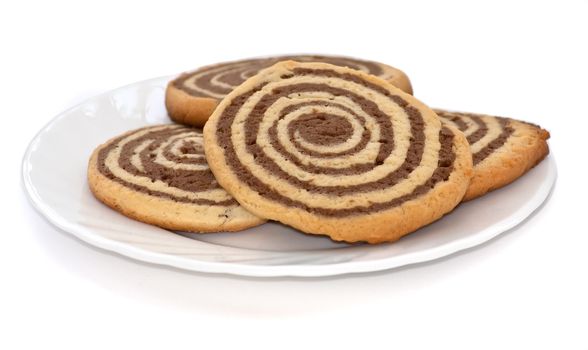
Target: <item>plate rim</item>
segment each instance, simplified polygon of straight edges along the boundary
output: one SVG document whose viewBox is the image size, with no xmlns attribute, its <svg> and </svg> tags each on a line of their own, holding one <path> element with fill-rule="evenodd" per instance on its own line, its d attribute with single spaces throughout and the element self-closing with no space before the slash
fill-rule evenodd
<svg viewBox="0 0 588 350">
<path fill-rule="evenodd" d="M 528 202 L 506 218 L 472 235 L 448 242 L 435 247 L 410 253 L 402 256 L 393 256 L 375 260 L 363 261 L 352 261 L 330 264 L 286 265 L 252 265 L 230 262 L 218 262 L 204 261 L 151 251 L 118 241 L 109 239 L 89 231 L 82 225 L 70 222 L 44 203 L 35 192 L 35 187 L 28 171 L 31 156 L 35 146 L 51 126 L 73 110 L 93 100 L 126 88 L 171 78 L 166 75 L 124 85 L 93 96 L 59 113 L 48 121 L 29 142 L 21 161 L 21 177 L 28 200 L 39 214 L 55 227 L 93 246 L 139 261 L 191 271 L 254 277 L 321 277 L 382 271 L 416 264 L 436 260 L 482 244 L 522 224 L 542 207 L 553 191 L 558 175 L 556 163 L 552 152 L 542 161 L 548 163 L 548 181 L 544 181 Z"/>
</svg>

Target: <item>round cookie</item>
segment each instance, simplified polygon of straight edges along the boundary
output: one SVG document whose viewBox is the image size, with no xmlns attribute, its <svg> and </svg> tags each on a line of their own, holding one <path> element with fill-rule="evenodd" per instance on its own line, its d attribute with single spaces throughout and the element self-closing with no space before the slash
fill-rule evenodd
<svg viewBox="0 0 588 350">
<path fill-rule="evenodd" d="M 247 209 L 258 216 L 282 222 L 307 233 L 327 235 L 337 241 L 377 243 L 394 240 L 442 217 L 460 202 L 468 186 L 472 170 L 472 162 L 468 144 L 462 133 L 450 126 L 443 126 L 434 112 L 413 97 L 383 80 L 356 70 L 323 63 L 301 63 L 288 61 L 278 63 L 246 81 L 223 99 L 204 128 L 205 153 L 211 169 L 221 185 Z"/>
<path fill-rule="evenodd" d="M 474 173 L 470 185 L 464 197 L 464 201 L 470 200 L 483 195 L 488 192 L 504 186 L 517 179 L 547 156 L 549 149 L 546 140 L 550 137 L 549 132 L 536 125 L 512 119 L 479 114 L 452 112 L 441 110 L 435 110 L 445 125 L 451 125 L 456 127 L 465 134 L 470 145 L 473 159 Z"/>
<path fill-rule="evenodd" d="M 204 67 L 192 72 L 183 74 L 169 83 L 166 90 L 166 108 L 171 119 L 179 123 L 194 126 L 202 127 L 206 122 L 222 98 L 248 78 L 256 74 L 262 69 L 266 68 L 280 61 L 291 60 L 302 62 L 323 62 L 357 69 L 384 79 L 406 92 L 412 94 L 411 84 L 406 74 L 395 68 L 381 63 L 336 56 L 298 55 L 296 56 L 283 56 L 243 60 L 223 63 Z"/>
<path fill-rule="evenodd" d="M 217 183 L 206 162 L 203 151 L 201 130 L 177 125 L 160 125 L 141 128 L 112 139 L 97 148 L 90 158 L 88 169 L 88 179 L 90 188 L 96 197 L 105 204 L 131 218 L 167 229 L 197 232 L 236 231 L 262 224 L 265 220 L 251 214 L 242 207 L 224 190 Z"/>
</svg>

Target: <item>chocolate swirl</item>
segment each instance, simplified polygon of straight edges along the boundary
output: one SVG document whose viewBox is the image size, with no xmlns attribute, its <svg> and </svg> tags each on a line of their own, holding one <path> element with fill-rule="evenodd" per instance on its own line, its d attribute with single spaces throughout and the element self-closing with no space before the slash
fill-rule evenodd
<svg viewBox="0 0 588 350">
<path fill-rule="evenodd" d="M 109 142 L 99 151 L 97 159 L 97 167 L 99 172 L 106 177 L 136 191 L 173 200 L 177 202 L 215 206 L 238 206 L 237 202 L 219 186 L 209 168 L 204 155 L 202 141 L 202 134 L 199 129 L 183 127 L 176 125 L 162 125 L 143 128 L 130 132 Z"/>
<path fill-rule="evenodd" d="M 256 74 L 262 69 L 266 68 L 280 61 L 291 60 L 302 62 L 322 62 L 356 69 L 390 81 L 394 84 L 395 79 L 403 79 L 399 87 L 411 93 L 410 83 L 403 73 L 391 67 L 376 62 L 333 56 L 301 55 L 297 56 L 285 56 L 257 59 L 243 60 L 204 67 L 190 73 L 183 74 L 171 83 L 177 88 L 195 97 L 205 97 L 221 99 L 247 79 Z"/>
<path fill-rule="evenodd" d="M 453 171 L 456 157 L 454 150 L 454 135 L 451 129 L 424 119 L 419 109 L 409 103 L 402 97 L 360 75 L 328 69 L 318 69 L 298 67 L 276 79 L 270 78 L 245 92 L 229 96 L 215 113 L 215 137 L 234 176 L 265 199 L 324 216 L 340 217 L 377 212 L 395 207 L 429 192 L 439 183 L 447 180 Z"/>
<path fill-rule="evenodd" d="M 435 110 L 444 123 L 451 124 L 457 127 L 460 131 L 464 133 L 471 148 L 474 166 L 478 164 L 487 158 L 503 146 L 513 134 L 514 130 L 510 120 L 506 118 L 486 116 L 468 113 L 456 112 L 451 112 L 440 110 Z"/>
</svg>

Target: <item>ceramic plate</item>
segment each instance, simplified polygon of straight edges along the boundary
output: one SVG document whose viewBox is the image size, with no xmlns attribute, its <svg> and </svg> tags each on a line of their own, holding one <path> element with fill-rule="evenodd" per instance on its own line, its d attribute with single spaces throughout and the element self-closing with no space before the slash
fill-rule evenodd
<svg viewBox="0 0 588 350">
<path fill-rule="evenodd" d="M 164 94 L 167 77 L 145 81 L 117 89 L 89 100 L 59 115 L 40 131 L 28 147 L 23 160 L 23 174 L 26 191 L 36 209 L 52 223 L 61 229 L 91 244 L 135 259 L 189 270 L 255 276 L 322 276 L 382 270 L 435 259 L 482 243 L 519 224 L 536 210 L 548 197 L 556 178 L 556 168 L 552 155 L 515 183 L 478 199 L 461 205 L 443 219 L 401 239 L 397 243 L 376 245 L 336 243 L 325 237 L 306 235 L 274 222 L 237 233 L 196 234 L 176 233 L 131 220 L 105 206 L 93 197 L 87 185 L 86 172 L 87 161 L 93 149 L 111 137 L 146 125 L 170 122 L 164 107 Z"/>
</svg>

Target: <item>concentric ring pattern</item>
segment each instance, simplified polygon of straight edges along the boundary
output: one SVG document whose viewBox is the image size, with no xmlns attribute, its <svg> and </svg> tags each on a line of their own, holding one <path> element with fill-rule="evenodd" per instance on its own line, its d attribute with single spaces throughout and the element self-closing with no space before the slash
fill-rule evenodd
<svg viewBox="0 0 588 350">
<path fill-rule="evenodd" d="M 467 140 L 470 145 L 473 159 L 473 164 L 476 165 L 484 160 L 505 144 L 514 131 L 512 123 L 508 118 L 484 116 L 470 113 L 454 112 L 449 112 L 441 110 L 434 110 L 443 121 L 456 127 L 467 137 Z"/>
<path fill-rule="evenodd" d="M 134 130 L 109 141 L 97 150 L 90 161 L 89 178 L 90 186 L 97 197 L 108 205 L 130 217 L 166 228 L 191 231 L 211 232 L 228 230 L 232 231 L 258 225 L 265 221 L 244 210 L 236 200 L 221 188 L 211 172 L 204 155 L 202 133 L 200 129 L 190 128 L 177 125 L 158 125 Z"/>
<path fill-rule="evenodd" d="M 474 168 L 474 174 L 471 180 L 470 185 L 463 200 L 467 201 L 478 197 L 488 192 L 502 187 L 512 182 L 521 176 L 544 159 L 549 152 L 548 140 L 550 136 L 548 131 L 537 125 L 514 119 L 479 114 L 439 110 L 435 110 L 444 124 L 456 127 L 465 135 L 470 146 Z"/>
<path fill-rule="evenodd" d="M 328 64 L 326 69 L 305 68 L 304 64 L 295 64 L 295 68 L 286 71 L 278 64 L 274 72 L 267 70 L 265 79 L 229 95 L 213 115 L 213 125 L 205 127 L 205 135 L 214 127 L 214 140 L 221 146 L 225 161 L 234 176 L 266 200 L 301 209 L 316 216 L 338 218 L 361 215 L 368 215 L 396 207 L 430 192 L 440 183 L 448 180 L 454 169 L 456 154 L 454 150 L 455 133 L 432 117 L 424 118 L 421 110 L 406 100 L 408 95 L 393 92 L 350 70 L 341 71 Z M 239 193 L 233 193 L 241 203 Z"/>
<path fill-rule="evenodd" d="M 262 69 L 266 68 L 280 61 L 293 60 L 300 62 L 323 62 L 355 69 L 389 80 L 400 88 L 410 93 L 412 92 L 408 79 L 401 71 L 381 63 L 344 57 L 308 55 L 300 55 L 298 56 L 285 56 L 257 59 L 252 59 L 218 64 L 201 68 L 193 72 L 182 75 L 173 82 L 174 86 L 195 97 L 207 97 L 221 99 L 247 79 L 256 74 Z"/>
<path fill-rule="evenodd" d="M 239 204 L 219 186 L 209 168 L 204 155 L 202 144 L 202 134 L 199 130 L 175 125 L 166 125 L 140 129 L 118 138 L 100 150 L 98 157 L 98 169 L 106 177 L 132 189 L 181 202 L 206 205 L 231 206 Z"/>
</svg>

